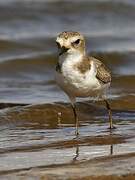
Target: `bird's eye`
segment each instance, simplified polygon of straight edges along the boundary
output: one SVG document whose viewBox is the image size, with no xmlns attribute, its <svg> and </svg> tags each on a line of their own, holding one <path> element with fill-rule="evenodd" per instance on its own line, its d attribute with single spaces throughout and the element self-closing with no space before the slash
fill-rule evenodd
<svg viewBox="0 0 135 180">
<path fill-rule="evenodd" d="M 62 47 L 60 45 L 60 43 L 56 42 L 58 48 Z"/>
<path fill-rule="evenodd" d="M 80 39 L 77 39 L 77 40 L 73 42 L 73 44 L 78 45 L 80 43 Z"/>
</svg>

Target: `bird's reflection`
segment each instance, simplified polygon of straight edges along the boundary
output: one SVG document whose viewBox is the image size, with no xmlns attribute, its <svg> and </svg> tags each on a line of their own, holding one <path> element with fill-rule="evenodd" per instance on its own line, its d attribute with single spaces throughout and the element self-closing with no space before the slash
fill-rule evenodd
<svg viewBox="0 0 135 180">
<path fill-rule="evenodd" d="M 113 144 L 111 144 L 110 147 L 110 155 L 113 155 Z M 113 132 L 111 128 L 109 134 L 111 136 L 113 136 Z"/>
<path fill-rule="evenodd" d="M 80 154 L 80 149 L 79 144 L 76 144 L 75 149 L 75 156 L 73 158 L 73 163 L 77 162 Z M 108 155 L 111 156 L 112 156 L 114 152 L 113 151 L 113 144 L 112 144 L 110 145 L 109 146 L 109 150 Z"/>
<path fill-rule="evenodd" d="M 111 144 L 110 147 L 110 155 L 113 155 L 113 144 Z"/>
<path fill-rule="evenodd" d="M 79 144 L 76 144 L 76 148 L 75 157 L 73 158 L 73 162 L 76 162 L 78 157 L 79 157 Z"/>
</svg>

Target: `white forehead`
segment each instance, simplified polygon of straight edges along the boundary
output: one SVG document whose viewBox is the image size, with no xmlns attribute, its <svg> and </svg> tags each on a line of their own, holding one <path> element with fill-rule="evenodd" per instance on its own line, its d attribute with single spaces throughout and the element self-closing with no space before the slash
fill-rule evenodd
<svg viewBox="0 0 135 180">
<path fill-rule="evenodd" d="M 62 45 L 60 46 L 66 45 L 70 45 L 70 44 L 78 39 L 81 39 L 81 36 L 73 36 L 71 37 L 70 37 L 66 39 L 61 37 L 57 37 L 56 42 L 58 42 Z"/>
</svg>

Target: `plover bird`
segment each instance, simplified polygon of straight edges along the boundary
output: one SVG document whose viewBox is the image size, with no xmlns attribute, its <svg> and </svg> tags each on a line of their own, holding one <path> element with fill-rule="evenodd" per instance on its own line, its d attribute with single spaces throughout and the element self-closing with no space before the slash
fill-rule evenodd
<svg viewBox="0 0 135 180">
<path fill-rule="evenodd" d="M 110 125 L 110 129 L 113 128 L 112 118 L 112 114 L 110 106 L 105 96 L 106 91 L 110 85 L 111 81 L 111 76 L 110 72 L 106 66 L 100 61 L 97 59 L 93 57 L 91 57 L 86 54 L 85 45 L 85 39 L 79 32 L 66 31 L 61 33 L 57 36 L 56 41 L 58 48 L 59 54 L 59 58 L 56 67 L 56 81 L 57 83 L 60 87 L 68 96 L 71 102 L 75 120 L 76 130 L 75 132 L 77 136 L 79 133 L 78 129 L 79 123 L 76 111 L 76 107 L 75 103 L 77 97 L 85 98 L 86 97 L 91 97 L 96 96 L 101 98 L 105 101 L 106 107 L 108 111 Z"/>
</svg>

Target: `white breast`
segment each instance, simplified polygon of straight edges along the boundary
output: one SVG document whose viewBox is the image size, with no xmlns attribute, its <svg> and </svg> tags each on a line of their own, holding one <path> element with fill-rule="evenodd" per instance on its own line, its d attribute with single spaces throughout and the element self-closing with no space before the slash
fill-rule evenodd
<svg viewBox="0 0 135 180">
<path fill-rule="evenodd" d="M 101 89 L 101 85 L 97 79 L 96 78 L 96 71 L 95 66 L 93 62 L 91 64 L 91 69 L 85 73 L 84 74 L 74 68 L 74 65 L 79 62 L 82 57 L 76 56 L 75 57 L 71 56 L 66 59 L 62 60 L 61 58 L 62 66 L 62 72 L 61 74 L 56 72 L 56 80 L 59 86 L 70 96 L 83 97 L 87 97 L 92 95 L 97 92 Z"/>
</svg>

